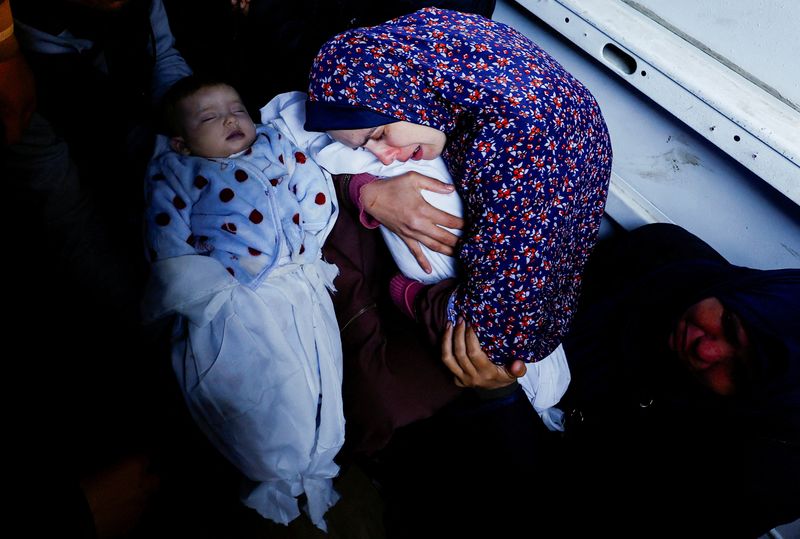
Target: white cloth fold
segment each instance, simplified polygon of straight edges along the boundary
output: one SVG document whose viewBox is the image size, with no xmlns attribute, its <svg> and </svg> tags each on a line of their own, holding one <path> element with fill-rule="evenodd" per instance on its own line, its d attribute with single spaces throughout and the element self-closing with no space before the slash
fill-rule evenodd
<svg viewBox="0 0 800 539">
<path fill-rule="evenodd" d="M 557 409 L 551 408 L 561 400 L 571 380 L 571 375 L 563 346 L 561 343 L 552 353 L 538 362 L 527 364 L 527 373 L 517 381 L 522 387 L 531 404 L 550 430 L 563 430 L 563 426 L 559 428 L 559 419 L 554 417 L 551 412 Z"/>
<path fill-rule="evenodd" d="M 181 313 L 189 322 L 198 327 L 204 327 L 214 318 L 224 302 L 230 299 L 231 290 L 241 284 L 216 261 L 207 256 L 195 255 L 186 255 L 154 262 L 143 309 L 145 324 L 154 321 L 173 313 Z M 181 279 L 185 271 L 191 272 L 193 279 Z"/>
<path fill-rule="evenodd" d="M 338 499 L 331 482 L 339 471 L 333 459 L 344 442 L 344 421 L 340 391 L 342 376 L 341 345 L 330 295 L 337 269 L 320 259 L 315 264 L 291 264 L 278 268 L 256 289 L 242 286 L 211 258 L 197 255 L 157 262 L 153 268 L 153 288 L 144 309 L 149 319 L 173 311 L 183 316 L 179 336 L 173 348 L 173 366 L 193 417 L 212 442 L 250 481 L 242 501 L 269 519 L 286 524 L 299 515 L 296 497 L 304 491 L 308 500 L 307 510 L 313 523 L 325 530 L 324 512 Z M 188 286 L 177 276 L 191 274 L 198 287 Z"/>
</svg>

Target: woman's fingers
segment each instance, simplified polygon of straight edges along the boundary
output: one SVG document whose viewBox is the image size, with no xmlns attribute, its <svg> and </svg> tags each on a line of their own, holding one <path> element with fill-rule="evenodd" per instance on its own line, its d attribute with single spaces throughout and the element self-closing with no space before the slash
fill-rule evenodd
<svg viewBox="0 0 800 539">
<path fill-rule="evenodd" d="M 465 341 L 466 351 L 470 358 L 476 358 L 476 360 L 486 359 L 488 362 L 488 357 L 484 353 L 481 348 L 477 335 L 473 329 L 470 327 L 465 336 Z"/>
<path fill-rule="evenodd" d="M 448 228 L 461 230 L 464 226 L 464 220 L 437 208 L 432 207 L 434 212 L 433 219 L 438 226 Z M 454 238 L 452 245 L 457 241 L 458 237 L 450 231 L 444 230 L 447 235 Z"/>
<path fill-rule="evenodd" d="M 238 10 L 245 15 L 249 14 L 250 0 L 230 0 L 231 5 L 234 10 Z"/>
<path fill-rule="evenodd" d="M 522 362 L 516 361 L 508 368 L 493 364 L 482 350 L 477 335 L 474 330 L 460 319 L 458 323 L 453 329 L 449 323 L 442 340 L 442 360 L 455 377 L 455 382 L 458 387 L 467 387 L 487 389 L 494 389 L 507 386 L 525 373 L 525 367 Z"/>
<path fill-rule="evenodd" d="M 416 172 L 408 172 L 409 175 L 417 180 L 417 186 L 419 189 L 423 189 L 443 194 L 451 193 L 455 191 L 455 186 Z"/>
<path fill-rule="evenodd" d="M 419 215 L 408 220 L 408 234 L 413 236 L 427 247 L 433 251 L 452 256 L 459 239 L 457 235 L 443 227 L 457 228 L 463 226 L 462 220 L 432 206 L 426 202 L 420 208 Z"/>
<path fill-rule="evenodd" d="M 470 358 L 467 351 L 467 344 L 466 340 L 467 330 L 467 325 L 462 319 L 455 326 L 453 339 L 454 343 L 454 354 L 458 363 L 465 375 L 463 381 L 473 385 L 477 378 L 477 371 Z M 469 329 L 470 333 L 473 330 Z"/>
<path fill-rule="evenodd" d="M 420 243 L 416 241 L 401 237 L 411 253 L 415 258 L 419 265 L 426 273 L 430 274 L 432 271 L 431 265 L 420 246 Z"/>
<path fill-rule="evenodd" d="M 514 382 L 514 380 L 525 373 L 525 365 L 520 361 L 515 361 L 512 365 L 510 369 L 493 363 L 488 356 L 481 348 L 477 335 L 472 328 L 469 328 L 466 335 L 465 345 L 466 349 L 466 354 L 470 361 L 473 369 L 472 386 L 487 389 L 492 389 L 504 387 Z"/>
<path fill-rule="evenodd" d="M 445 365 L 456 378 L 456 384 L 460 387 L 464 387 L 461 378 L 463 376 L 463 372 L 453 354 L 453 328 L 449 322 L 442 338 L 441 349 L 442 347 L 442 360 Z"/>
<path fill-rule="evenodd" d="M 420 220 L 416 223 L 421 226 L 423 222 L 428 226 L 420 230 L 414 228 L 410 228 L 399 231 L 398 235 L 404 242 L 421 267 L 427 273 L 431 273 L 431 266 L 421 247 L 422 244 L 431 251 L 449 256 L 454 256 L 455 252 L 454 247 L 459 238 L 446 230 L 436 226 L 424 220 Z"/>
<path fill-rule="evenodd" d="M 459 387 L 474 387 L 474 374 L 475 370 L 466 356 L 465 333 L 465 328 L 466 324 L 460 319 L 454 328 L 449 323 L 442 339 L 442 360 L 447 367 L 455 377 L 455 384 Z"/>
<path fill-rule="evenodd" d="M 466 325 L 463 320 L 459 320 L 455 327 L 448 323 L 447 328 L 442 338 L 442 361 L 455 377 L 455 384 L 459 387 L 479 387 L 476 383 L 476 370 L 467 356 L 466 329 Z"/>
<path fill-rule="evenodd" d="M 414 175 L 416 187 L 421 190 L 425 190 L 443 194 L 453 193 L 456 190 L 452 184 L 445 183 L 440 181 L 414 172 L 415 173 L 409 173 Z M 464 225 L 463 219 L 432 206 L 428 206 L 433 212 L 431 216 L 436 224 L 442 226 L 453 229 L 462 229 Z M 454 242 L 449 245 L 455 245 Z M 456 239 L 458 237 L 453 235 Z"/>
<path fill-rule="evenodd" d="M 450 237 L 442 236 L 436 231 L 408 231 L 408 237 L 413 239 L 422 244 L 430 250 L 439 253 L 449 256 L 453 256 L 455 253 L 454 247 L 455 243 L 450 244 Z"/>
<path fill-rule="evenodd" d="M 514 381 L 507 373 L 504 368 L 492 363 L 489 358 L 482 350 L 477 335 L 473 329 L 469 328 L 466 334 L 465 340 L 466 354 L 469 360 L 474 373 L 473 377 L 475 386 L 489 389 L 506 385 Z"/>
<path fill-rule="evenodd" d="M 430 225 L 426 230 L 426 235 L 440 243 L 447 246 L 451 249 L 455 247 L 459 239 L 457 235 L 443 227 L 454 229 L 461 229 L 463 226 L 463 220 L 431 206 L 425 213 L 427 218 L 426 224 Z"/>
<path fill-rule="evenodd" d="M 452 256 L 459 237 L 442 227 L 459 228 L 463 225 L 463 220 L 436 208 L 424 199 L 420 193 L 422 189 L 447 192 L 452 192 L 452 186 L 424 176 L 418 173 L 407 173 L 394 178 L 376 181 L 364 185 L 361 190 L 361 198 L 365 210 L 390 230 L 402 238 L 423 268 L 430 268 L 418 247 L 420 243 L 432 251 Z"/>
</svg>

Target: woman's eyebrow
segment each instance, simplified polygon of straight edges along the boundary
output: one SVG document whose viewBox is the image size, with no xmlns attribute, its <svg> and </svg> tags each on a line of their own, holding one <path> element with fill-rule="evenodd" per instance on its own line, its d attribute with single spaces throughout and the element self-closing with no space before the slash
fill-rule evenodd
<svg viewBox="0 0 800 539">
<path fill-rule="evenodd" d="M 380 126 L 376 126 L 372 128 L 371 128 L 369 132 L 366 135 L 361 144 L 356 147 L 360 148 L 363 148 L 369 141 L 374 133 Z"/>
</svg>

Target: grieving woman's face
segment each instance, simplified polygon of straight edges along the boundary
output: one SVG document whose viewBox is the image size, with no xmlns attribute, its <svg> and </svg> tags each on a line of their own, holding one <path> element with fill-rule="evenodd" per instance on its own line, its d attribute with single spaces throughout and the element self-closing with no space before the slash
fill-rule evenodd
<svg viewBox="0 0 800 539">
<path fill-rule="evenodd" d="M 440 156 L 446 143 L 446 134 L 434 128 L 402 121 L 392 123 L 370 128 L 347 130 L 332 130 L 327 133 L 335 140 L 353 149 L 364 148 L 376 156 L 384 165 L 388 165 L 395 161 L 405 162 L 409 160 L 431 160 Z"/>
<path fill-rule="evenodd" d="M 751 348 L 747 333 L 736 313 L 725 307 L 717 298 L 712 297 L 704 299 L 688 308 L 678 321 L 669 336 L 668 341 L 669 348 L 677 354 L 678 358 L 696 380 L 715 393 L 721 395 L 730 395 L 736 392 L 738 383 L 747 367 L 747 363 L 751 355 Z"/>
</svg>

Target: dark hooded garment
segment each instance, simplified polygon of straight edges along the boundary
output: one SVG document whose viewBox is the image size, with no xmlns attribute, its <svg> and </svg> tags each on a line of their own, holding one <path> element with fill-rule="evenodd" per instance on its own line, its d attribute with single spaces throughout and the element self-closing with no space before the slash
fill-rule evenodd
<svg viewBox="0 0 800 539">
<path fill-rule="evenodd" d="M 754 537 L 777 525 L 800 517 L 800 269 L 760 270 L 732 265 L 700 239 L 674 225 L 649 225 L 599 249 L 587 270 L 586 290 L 572 330 L 564 344 L 574 379 L 560 406 L 567 412 L 567 486 L 572 480 L 584 487 L 577 491 L 565 486 L 564 497 L 577 496 L 599 524 L 617 525 L 621 522 L 666 535 L 711 533 L 720 537 Z M 733 397 L 716 396 L 693 379 L 666 346 L 670 330 L 689 306 L 712 296 L 739 316 L 753 351 Z"/>
</svg>

